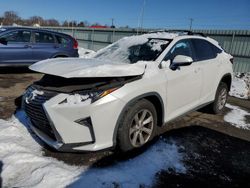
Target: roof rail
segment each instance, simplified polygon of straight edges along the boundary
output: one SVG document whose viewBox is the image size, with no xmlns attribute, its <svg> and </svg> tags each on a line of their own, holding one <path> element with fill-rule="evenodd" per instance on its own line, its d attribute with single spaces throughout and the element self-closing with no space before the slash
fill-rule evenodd
<svg viewBox="0 0 250 188">
<path fill-rule="evenodd" d="M 188 30 L 157 30 L 153 31 L 150 31 L 150 33 L 160 32 L 164 32 L 177 33 L 184 35 L 184 34 L 191 35 L 199 35 L 203 37 L 208 37 L 203 33 L 199 32 L 195 32 Z"/>
</svg>

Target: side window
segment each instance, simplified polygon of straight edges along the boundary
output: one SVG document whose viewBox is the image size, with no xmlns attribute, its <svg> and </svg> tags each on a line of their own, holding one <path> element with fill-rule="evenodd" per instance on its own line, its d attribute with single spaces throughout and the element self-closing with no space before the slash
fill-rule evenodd
<svg viewBox="0 0 250 188">
<path fill-rule="evenodd" d="M 41 32 L 35 32 L 35 42 L 38 43 L 54 43 L 54 38 L 52 34 Z"/>
<path fill-rule="evenodd" d="M 183 55 L 187 56 L 192 57 L 192 49 L 191 44 L 189 40 L 182 40 L 178 42 L 174 45 L 174 46 L 168 53 L 165 57 L 164 59 L 165 61 L 169 60 L 173 60 L 177 55 Z"/>
<path fill-rule="evenodd" d="M 211 44 L 207 41 L 200 39 L 192 39 L 193 44 L 195 52 L 196 60 L 197 61 L 201 61 L 215 58 L 217 56 L 216 51 L 215 53 L 212 47 L 212 44 Z"/>
<path fill-rule="evenodd" d="M 58 35 L 55 35 L 57 40 L 58 44 L 63 44 L 64 45 L 68 43 L 68 40 L 65 38 Z"/>
<path fill-rule="evenodd" d="M 7 34 L 1 37 L 4 38 L 9 42 L 30 42 L 31 32 L 29 31 L 24 31 L 20 30 L 18 31 L 14 31 Z"/>
</svg>

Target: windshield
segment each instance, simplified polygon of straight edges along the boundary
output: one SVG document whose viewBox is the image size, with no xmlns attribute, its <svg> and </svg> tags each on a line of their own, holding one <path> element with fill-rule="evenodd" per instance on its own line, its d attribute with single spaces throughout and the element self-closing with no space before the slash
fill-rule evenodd
<svg viewBox="0 0 250 188">
<path fill-rule="evenodd" d="M 107 47 L 98 51 L 94 57 L 99 59 L 106 60 L 110 60 L 119 62 L 124 63 L 131 63 L 129 64 L 135 63 L 139 61 L 153 61 L 162 53 L 169 43 L 170 41 L 166 39 L 154 38 L 142 38 L 138 36 L 135 36 L 131 37 L 126 37 Z"/>
</svg>

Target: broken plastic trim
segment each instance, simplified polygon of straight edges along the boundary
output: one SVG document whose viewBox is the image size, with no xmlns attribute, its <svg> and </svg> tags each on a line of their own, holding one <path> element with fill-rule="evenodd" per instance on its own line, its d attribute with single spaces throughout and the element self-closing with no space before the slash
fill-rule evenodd
<svg viewBox="0 0 250 188">
<path fill-rule="evenodd" d="M 57 76 L 49 75 L 44 75 L 40 81 L 34 82 L 33 87 L 37 88 L 37 89 L 50 91 L 64 93 L 72 94 L 82 92 L 86 93 L 95 91 L 99 92 L 100 91 L 105 91 L 112 88 L 121 87 L 127 83 L 137 80 L 142 78 L 143 75 L 132 76 L 120 77 L 114 77 L 86 78 L 65 78 Z"/>
</svg>

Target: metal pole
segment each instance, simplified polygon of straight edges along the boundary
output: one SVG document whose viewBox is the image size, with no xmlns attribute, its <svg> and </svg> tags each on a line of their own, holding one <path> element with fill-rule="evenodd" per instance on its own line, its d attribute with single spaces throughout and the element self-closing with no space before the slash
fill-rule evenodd
<svg viewBox="0 0 250 188">
<path fill-rule="evenodd" d="M 232 49 L 234 42 L 235 35 L 235 31 L 234 30 L 232 37 L 231 43 L 230 46 L 229 53 L 232 53 Z"/>
<path fill-rule="evenodd" d="M 91 38 L 92 42 L 91 40 L 91 50 L 95 50 L 93 48 L 94 43 L 93 45 L 94 41 L 94 28 L 93 27 L 92 32 L 91 36 L 92 34 Z"/>
<path fill-rule="evenodd" d="M 193 18 L 190 18 L 190 27 L 189 29 L 191 32 L 192 28 Z"/>
<path fill-rule="evenodd" d="M 113 29 L 112 36 L 112 42 L 111 40 L 112 44 L 114 42 L 115 30 L 116 29 Z"/>
<path fill-rule="evenodd" d="M 111 18 L 112 24 L 111 26 L 114 26 L 114 18 Z"/>
<path fill-rule="evenodd" d="M 143 3 L 141 14 L 138 20 L 138 25 L 137 32 L 137 36 L 139 32 L 139 29 L 142 30 L 143 24 L 144 14 L 146 2 L 146 0 L 144 0 Z"/>
</svg>

